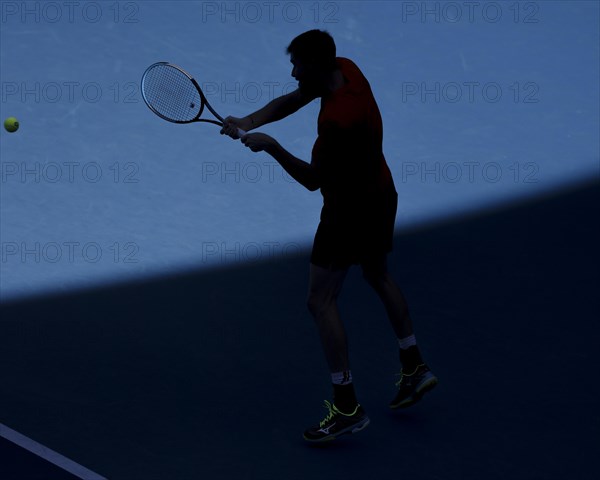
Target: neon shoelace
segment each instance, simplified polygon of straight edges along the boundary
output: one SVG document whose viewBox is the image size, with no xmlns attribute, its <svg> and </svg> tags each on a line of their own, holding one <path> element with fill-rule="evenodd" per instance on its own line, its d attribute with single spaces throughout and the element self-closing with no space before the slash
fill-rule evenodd
<svg viewBox="0 0 600 480">
<path fill-rule="evenodd" d="M 414 371 L 410 374 L 404 373 L 402 370 L 400 374 L 397 374 L 395 375 L 400 377 L 398 381 L 396 382 L 396 386 L 399 387 L 401 386 L 404 376 L 409 377 L 413 376 L 418 370 L 420 367 L 424 366 L 424 364 L 420 364 L 422 365 L 417 366 Z"/>
<path fill-rule="evenodd" d="M 328 415 L 325 418 L 325 419 L 320 422 L 320 427 L 322 427 L 327 423 L 334 417 L 336 413 L 335 412 L 332 403 L 327 400 L 325 400 L 325 406 L 329 411 Z"/>
</svg>

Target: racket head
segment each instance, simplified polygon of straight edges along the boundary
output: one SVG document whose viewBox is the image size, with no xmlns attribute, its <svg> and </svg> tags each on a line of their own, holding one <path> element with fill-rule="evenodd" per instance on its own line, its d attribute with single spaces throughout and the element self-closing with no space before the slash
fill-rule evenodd
<svg viewBox="0 0 600 480">
<path fill-rule="evenodd" d="M 202 113 L 205 105 L 205 99 L 196 80 L 178 66 L 167 62 L 158 62 L 148 67 L 142 76 L 141 91 L 145 103 L 156 115 L 170 122 L 182 124 L 197 121 Z"/>
</svg>

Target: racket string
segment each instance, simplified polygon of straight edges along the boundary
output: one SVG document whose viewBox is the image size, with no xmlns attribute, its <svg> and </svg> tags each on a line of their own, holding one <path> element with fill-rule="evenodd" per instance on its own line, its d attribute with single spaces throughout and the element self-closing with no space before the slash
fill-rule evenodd
<svg viewBox="0 0 600 480">
<path fill-rule="evenodd" d="M 143 90 L 144 96 L 149 106 L 162 116 L 172 121 L 184 122 L 194 120 L 200 112 L 202 104 L 200 95 L 196 87 L 189 77 L 175 67 L 165 64 L 159 64 L 148 70 L 143 81 Z"/>
</svg>

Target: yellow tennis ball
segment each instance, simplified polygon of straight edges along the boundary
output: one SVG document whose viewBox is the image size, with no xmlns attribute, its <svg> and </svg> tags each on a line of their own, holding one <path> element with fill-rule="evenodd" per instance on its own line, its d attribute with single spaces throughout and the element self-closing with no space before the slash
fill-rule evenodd
<svg viewBox="0 0 600 480">
<path fill-rule="evenodd" d="M 19 127 L 19 123 L 17 119 L 14 117 L 8 117 L 4 122 L 4 126 L 7 131 L 12 133 L 17 131 Z"/>
</svg>

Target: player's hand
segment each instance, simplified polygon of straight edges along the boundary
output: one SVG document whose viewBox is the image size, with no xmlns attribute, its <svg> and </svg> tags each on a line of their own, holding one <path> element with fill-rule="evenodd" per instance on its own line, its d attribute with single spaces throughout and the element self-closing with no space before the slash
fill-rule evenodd
<svg viewBox="0 0 600 480">
<path fill-rule="evenodd" d="M 224 124 L 219 133 L 227 135 L 236 140 L 240 138 L 238 132 L 238 128 L 244 131 L 248 131 L 252 126 L 250 121 L 245 118 L 240 118 L 229 116 L 224 119 Z"/>
<path fill-rule="evenodd" d="M 257 152 L 267 150 L 277 145 L 277 141 L 272 137 L 266 134 L 262 133 L 252 133 L 241 136 L 241 141 L 246 147 L 250 148 L 253 152 Z"/>
</svg>

